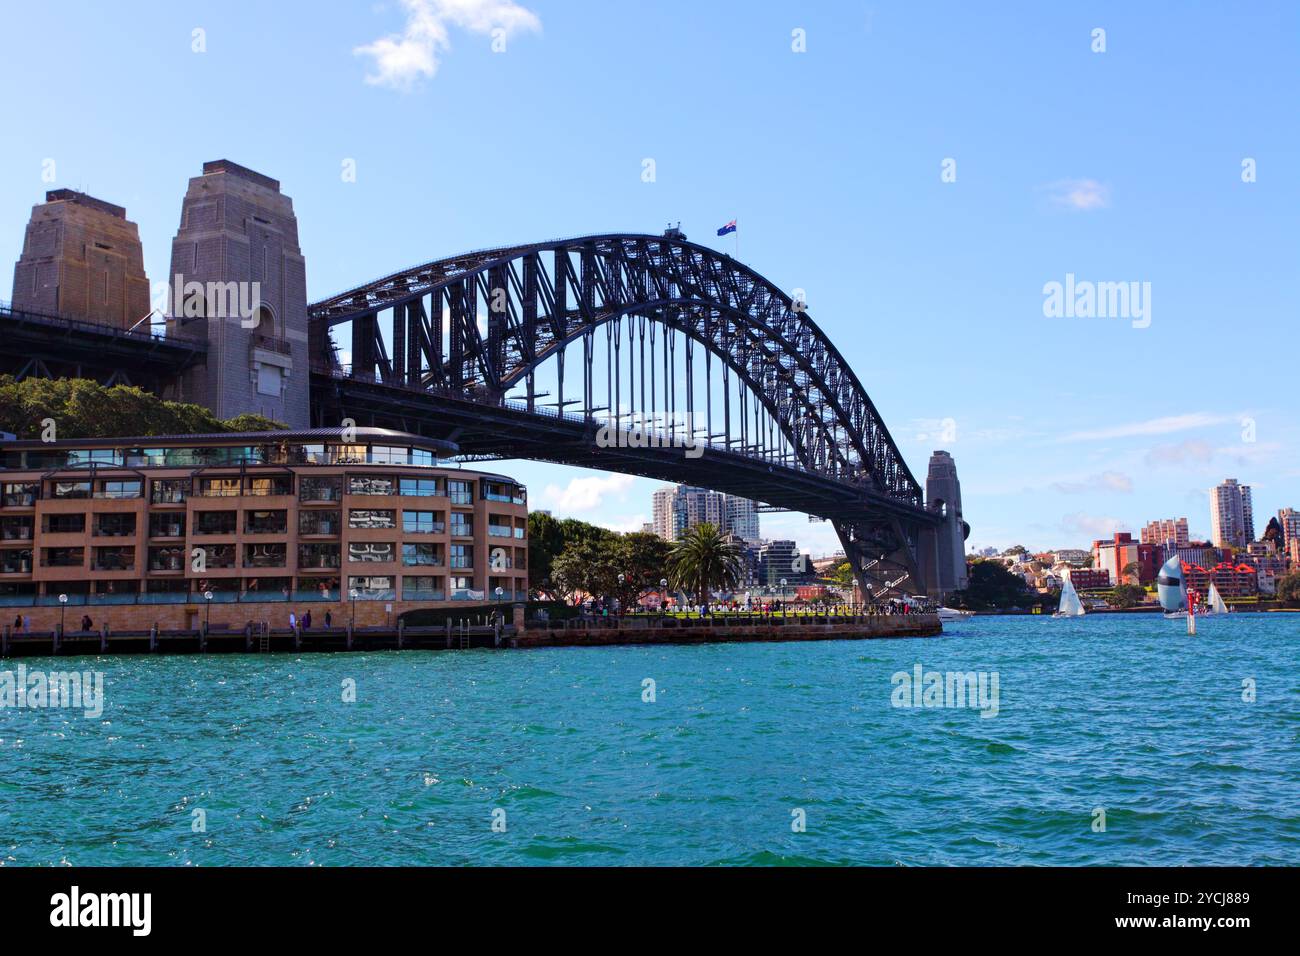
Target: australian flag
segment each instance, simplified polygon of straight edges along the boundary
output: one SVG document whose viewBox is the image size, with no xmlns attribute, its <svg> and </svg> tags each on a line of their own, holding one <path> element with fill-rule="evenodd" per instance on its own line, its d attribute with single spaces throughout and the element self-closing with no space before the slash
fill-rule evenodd
<svg viewBox="0 0 1300 956">
<path fill-rule="evenodd" d="M 717 235 L 720 237 L 737 231 L 737 224 L 735 218 L 728 223 L 717 230 Z"/>
</svg>

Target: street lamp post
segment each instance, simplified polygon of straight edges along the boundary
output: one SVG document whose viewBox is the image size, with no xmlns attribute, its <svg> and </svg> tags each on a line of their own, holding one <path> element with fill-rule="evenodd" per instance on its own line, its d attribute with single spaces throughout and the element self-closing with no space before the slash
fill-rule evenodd
<svg viewBox="0 0 1300 956">
<path fill-rule="evenodd" d="M 494 592 L 499 606 L 497 614 L 502 614 L 502 623 L 504 623 L 504 617 L 501 611 L 500 606 L 504 592 L 501 586 L 496 587 Z"/>
<path fill-rule="evenodd" d="M 619 595 L 615 598 L 619 602 L 618 615 L 621 617 L 623 613 L 622 589 L 626 579 L 624 574 L 620 573 L 617 578 L 619 586 Z"/>
<path fill-rule="evenodd" d="M 60 616 L 60 626 L 59 631 L 60 639 L 63 635 L 64 631 L 65 613 L 68 600 L 68 595 L 65 593 L 60 593 L 58 596 L 61 611 Z"/>
<path fill-rule="evenodd" d="M 661 618 L 666 614 L 666 606 L 668 581 L 665 579 L 661 579 L 660 583 L 661 591 Z"/>
<path fill-rule="evenodd" d="M 358 595 L 358 589 L 352 587 L 349 592 L 351 603 L 351 627 L 355 630 L 355 616 L 356 602 Z"/>
<path fill-rule="evenodd" d="M 782 606 L 782 614 L 783 620 L 786 616 L 786 607 L 787 599 L 786 595 L 787 579 L 781 577 L 780 582 L 781 594 L 780 598 Z"/>
<path fill-rule="evenodd" d="M 210 590 L 206 590 L 203 596 L 205 600 L 205 626 L 204 631 L 206 635 L 210 630 L 210 615 L 211 605 L 214 598 L 214 593 Z"/>
</svg>

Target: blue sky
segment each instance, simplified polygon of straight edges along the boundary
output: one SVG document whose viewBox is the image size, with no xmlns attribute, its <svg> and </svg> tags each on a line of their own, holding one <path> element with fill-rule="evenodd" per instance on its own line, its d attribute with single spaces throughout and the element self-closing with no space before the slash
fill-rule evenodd
<svg viewBox="0 0 1300 956">
<path fill-rule="evenodd" d="M 593 0 L 391 0 L 385 3 L 43 3 L 8 8 L 0 182 L 0 262 L 16 260 L 30 208 L 52 186 L 76 187 L 125 206 L 141 230 L 151 280 L 164 278 L 185 184 L 205 160 L 227 157 L 278 178 L 295 202 L 313 300 L 414 263 L 494 245 L 605 231 L 657 232 L 672 219 L 693 238 L 733 251 L 713 230 L 737 217 L 740 257 L 786 290 L 806 289 L 811 314 L 851 362 L 918 476 L 933 448 L 946 447 L 957 458 L 972 546 L 1070 547 L 1156 517 L 1188 516 L 1194 534 L 1209 533 L 1207 489 L 1228 475 L 1253 485 L 1258 516 L 1300 503 L 1294 319 L 1300 262 L 1300 133 L 1295 122 L 1300 13 L 1296 3 L 995 3 L 597 2 Z M 532 505 L 628 529 L 649 518 L 653 482 L 527 462 L 503 466 L 530 484 Z M 1047 318 L 1043 286 L 1071 275 L 1096 282 L 1150 282 L 1150 327 L 1122 318 Z M 764 534 L 795 537 L 818 553 L 835 549 L 831 527 L 794 515 L 764 517 Z M 642 159 L 655 159 L 656 181 L 642 182 Z M 492 51 L 495 25 L 506 27 L 504 52 Z M 1242 182 L 1245 159 L 1255 160 L 1256 182 Z M 942 181 L 944 160 L 955 160 L 956 182 Z M 355 183 L 339 175 L 347 159 L 356 161 Z M 793 51 L 793 30 L 804 30 L 806 52 Z M 1095 28 L 1105 30 L 1105 52 L 1093 52 Z"/>
</svg>

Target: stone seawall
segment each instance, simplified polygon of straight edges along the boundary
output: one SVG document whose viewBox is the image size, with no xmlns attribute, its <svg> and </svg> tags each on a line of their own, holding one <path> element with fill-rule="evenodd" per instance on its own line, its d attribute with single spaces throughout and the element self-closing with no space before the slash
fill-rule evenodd
<svg viewBox="0 0 1300 956">
<path fill-rule="evenodd" d="M 532 623 L 510 640 L 510 646 L 520 648 L 548 647 L 761 642 L 926 637 L 941 636 L 943 628 L 936 614 L 861 617 L 852 621 L 828 623 L 808 623 L 792 618 L 784 620 L 776 618 L 759 623 L 730 625 L 697 620 L 664 622 L 644 620 L 621 621 L 617 626 L 599 625 L 595 626 L 541 627 Z"/>
</svg>

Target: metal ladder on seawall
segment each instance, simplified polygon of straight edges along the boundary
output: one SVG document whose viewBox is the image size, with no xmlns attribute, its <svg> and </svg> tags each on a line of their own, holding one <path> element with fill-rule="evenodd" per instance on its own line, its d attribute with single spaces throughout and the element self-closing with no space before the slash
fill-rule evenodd
<svg viewBox="0 0 1300 956">
<path fill-rule="evenodd" d="M 469 649 L 469 637 L 466 623 L 462 618 L 459 639 L 459 647 L 461 650 L 465 650 Z"/>
<path fill-rule="evenodd" d="M 259 644 L 259 653 L 268 653 L 270 649 L 269 625 L 265 622 L 260 623 Z"/>
</svg>

